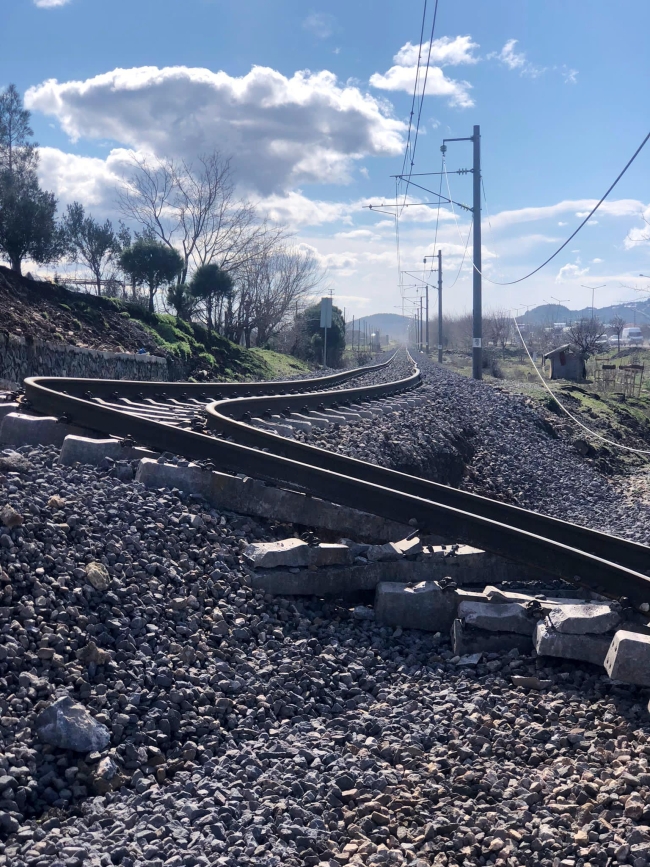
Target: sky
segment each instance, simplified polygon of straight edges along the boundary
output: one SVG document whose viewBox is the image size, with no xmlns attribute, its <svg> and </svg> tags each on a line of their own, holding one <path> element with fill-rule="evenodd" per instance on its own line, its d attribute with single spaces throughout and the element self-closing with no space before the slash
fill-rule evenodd
<svg viewBox="0 0 650 867">
<path fill-rule="evenodd" d="M 315 3 L 291 0 L 0 0 L 0 88 L 14 82 L 24 95 L 41 152 L 40 173 L 43 185 L 57 194 L 61 208 L 77 199 L 96 217 L 118 219 L 117 194 L 139 153 L 190 159 L 215 147 L 231 158 L 239 194 L 257 203 L 261 213 L 292 228 L 296 243 L 312 250 L 327 271 L 327 284 L 348 316 L 409 310 L 425 282 L 438 279 L 422 261 L 442 249 L 444 309 L 457 314 L 472 309 L 470 214 L 462 209 L 417 204 L 438 200 L 435 195 L 402 186 L 397 210 L 394 176 L 403 170 L 421 32 L 423 0 L 331 0 Z M 596 307 L 644 297 L 639 291 L 650 286 L 650 242 L 650 143 L 642 152 L 600 210 L 560 255 L 533 277 L 509 287 L 492 284 L 517 279 L 537 267 L 569 236 L 619 173 L 649 130 L 650 4 L 643 0 L 439 0 L 433 44 L 429 45 L 434 0 L 429 0 L 421 56 L 431 55 L 419 123 L 413 173 L 442 171 L 441 139 L 471 136 L 475 123 L 481 127 L 484 309 L 516 309 L 557 300 L 574 309 L 590 305 L 594 286 Z M 449 143 L 443 175 L 418 179 L 455 200 L 471 206 L 471 176 L 452 173 L 471 166 L 471 142 Z M 399 260 L 396 243 L 396 209 L 399 214 Z M 367 208 L 386 204 L 383 214 Z"/>
</svg>

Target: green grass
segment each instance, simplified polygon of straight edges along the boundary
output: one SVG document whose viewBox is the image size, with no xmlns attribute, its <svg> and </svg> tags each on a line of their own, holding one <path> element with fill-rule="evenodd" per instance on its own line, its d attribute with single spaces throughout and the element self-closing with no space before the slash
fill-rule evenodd
<svg viewBox="0 0 650 867">
<path fill-rule="evenodd" d="M 309 371 L 309 367 L 293 357 L 266 350 L 246 348 L 235 344 L 215 332 L 210 333 L 201 325 L 178 320 L 173 315 L 152 313 L 138 304 L 78 293 L 59 285 L 51 287 L 58 306 L 76 316 L 73 327 L 83 335 L 83 330 L 89 326 L 101 332 L 110 333 L 116 316 L 123 320 L 129 320 L 146 331 L 156 345 L 186 367 L 190 378 L 203 371 L 210 379 L 255 380 L 274 378 L 288 378 Z M 133 336 L 137 341 L 137 332 Z"/>
<path fill-rule="evenodd" d="M 250 350 L 268 369 L 268 378 L 275 378 L 292 377 L 309 372 L 310 368 L 307 364 L 292 356 L 269 350 L 255 348 Z"/>
</svg>

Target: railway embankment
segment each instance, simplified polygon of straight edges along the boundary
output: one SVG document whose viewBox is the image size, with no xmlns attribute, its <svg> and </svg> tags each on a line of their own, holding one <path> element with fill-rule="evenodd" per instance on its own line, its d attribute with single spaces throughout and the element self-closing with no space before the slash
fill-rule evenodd
<svg viewBox="0 0 650 867">
<path fill-rule="evenodd" d="M 535 865 L 646 864 L 650 858 L 650 726 L 648 722 L 644 626 L 625 604 L 581 595 L 566 583 L 512 569 L 496 586 L 486 586 L 482 555 L 452 545 L 442 550 L 410 526 L 408 537 L 356 539 L 359 517 L 348 512 L 346 533 L 316 526 L 318 507 L 282 515 L 237 513 L 275 492 L 289 510 L 310 495 L 229 475 L 241 498 L 236 509 L 210 487 L 218 471 L 177 456 L 141 453 L 130 440 L 91 444 L 78 438 L 58 446 L 16 444 L 1 455 L 0 594 L 0 865 L 166 867 L 317 865 Z M 315 413 L 334 442 L 343 433 L 364 443 L 365 429 L 413 431 L 436 422 L 427 405 L 437 400 L 431 378 L 414 400 L 398 398 L 375 415 L 355 404 Z M 471 437 L 488 443 L 464 459 L 466 468 L 478 459 L 495 473 L 536 429 L 557 448 L 557 442 L 528 416 L 530 407 L 513 402 L 500 407 L 502 425 L 491 440 L 475 418 Z M 452 381 L 435 411 L 455 430 L 460 392 Z M 597 471 L 564 443 L 563 469 L 576 459 L 591 484 Z M 533 436 L 529 451 L 520 456 L 524 479 L 535 449 L 545 448 Z M 282 421 L 292 439 L 302 437 L 292 413 Z M 429 566 L 447 572 L 438 580 L 420 580 Z M 85 449 L 95 452 L 93 462 L 72 459 Z M 475 394 L 477 418 L 490 409 Z M 607 658 L 585 656 L 607 643 Z M 522 435 L 501 444 L 513 428 Z M 144 403 L 142 412 L 165 411 Z"/>
</svg>

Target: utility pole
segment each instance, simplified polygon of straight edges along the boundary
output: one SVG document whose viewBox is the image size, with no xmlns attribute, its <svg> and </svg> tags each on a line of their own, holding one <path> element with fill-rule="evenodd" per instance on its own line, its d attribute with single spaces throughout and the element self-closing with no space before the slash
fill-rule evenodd
<svg viewBox="0 0 650 867">
<path fill-rule="evenodd" d="M 423 347 L 423 298 L 421 295 L 420 298 L 420 352 Z"/>
<path fill-rule="evenodd" d="M 591 318 L 593 322 L 595 315 L 594 301 L 596 289 L 604 288 L 607 284 L 601 284 L 600 286 L 592 287 L 588 286 L 584 284 L 581 284 L 581 288 L 591 289 L 592 295 L 591 314 Z"/>
<path fill-rule="evenodd" d="M 438 258 L 438 337 L 438 363 L 443 364 L 443 340 L 442 336 L 443 332 L 442 301 L 442 253 L 439 248 L 437 255 L 425 256 L 423 261 L 426 266 L 427 259 Z M 427 316 L 427 351 L 429 348 L 429 332 L 428 313 Z M 428 283 L 427 285 L 427 309 L 428 307 Z"/>
<path fill-rule="evenodd" d="M 449 141 L 471 141 L 473 146 L 473 205 L 471 209 L 473 216 L 473 323 L 472 366 L 473 378 L 478 380 L 482 379 L 482 270 L 481 247 L 481 205 L 480 201 L 481 187 L 480 142 L 480 125 L 474 125 L 472 137 L 443 139 L 441 150 L 444 156 L 447 148 L 445 143 Z"/>
<path fill-rule="evenodd" d="M 481 220 L 480 197 L 481 193 L 480 156 L 480 127 L 476 124 L 473 129 L 473 270 L 473 378 L 478 380 L 482 379 L 482 270 L 481 247 Z"/>
<path fill-rule="evenodd" d="M 441 364 L 443 363 L 442 312 L 442 254 L 440 249 L 438 252 L 438 363 Z"/>
</svg>

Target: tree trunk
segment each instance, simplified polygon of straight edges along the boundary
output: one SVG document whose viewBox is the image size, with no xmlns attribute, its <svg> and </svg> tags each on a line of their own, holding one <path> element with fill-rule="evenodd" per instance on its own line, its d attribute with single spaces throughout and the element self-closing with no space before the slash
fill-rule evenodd
<svg viewBox="0 0 650 867">
<path fill-rule="evenodd" d="M 153 284 L 149 284 L 149 312 L 154 314 L 155 310 L 154 303 L 154 298 L 156 290 Z"/>
<path fill-rule="evenodd" d="M 21 268 L 22 262 L 20 257 L 10 257 L 10 264 L 11 270 L 18 274 L 22 276 L 22 270 Z"/>
</svg>

